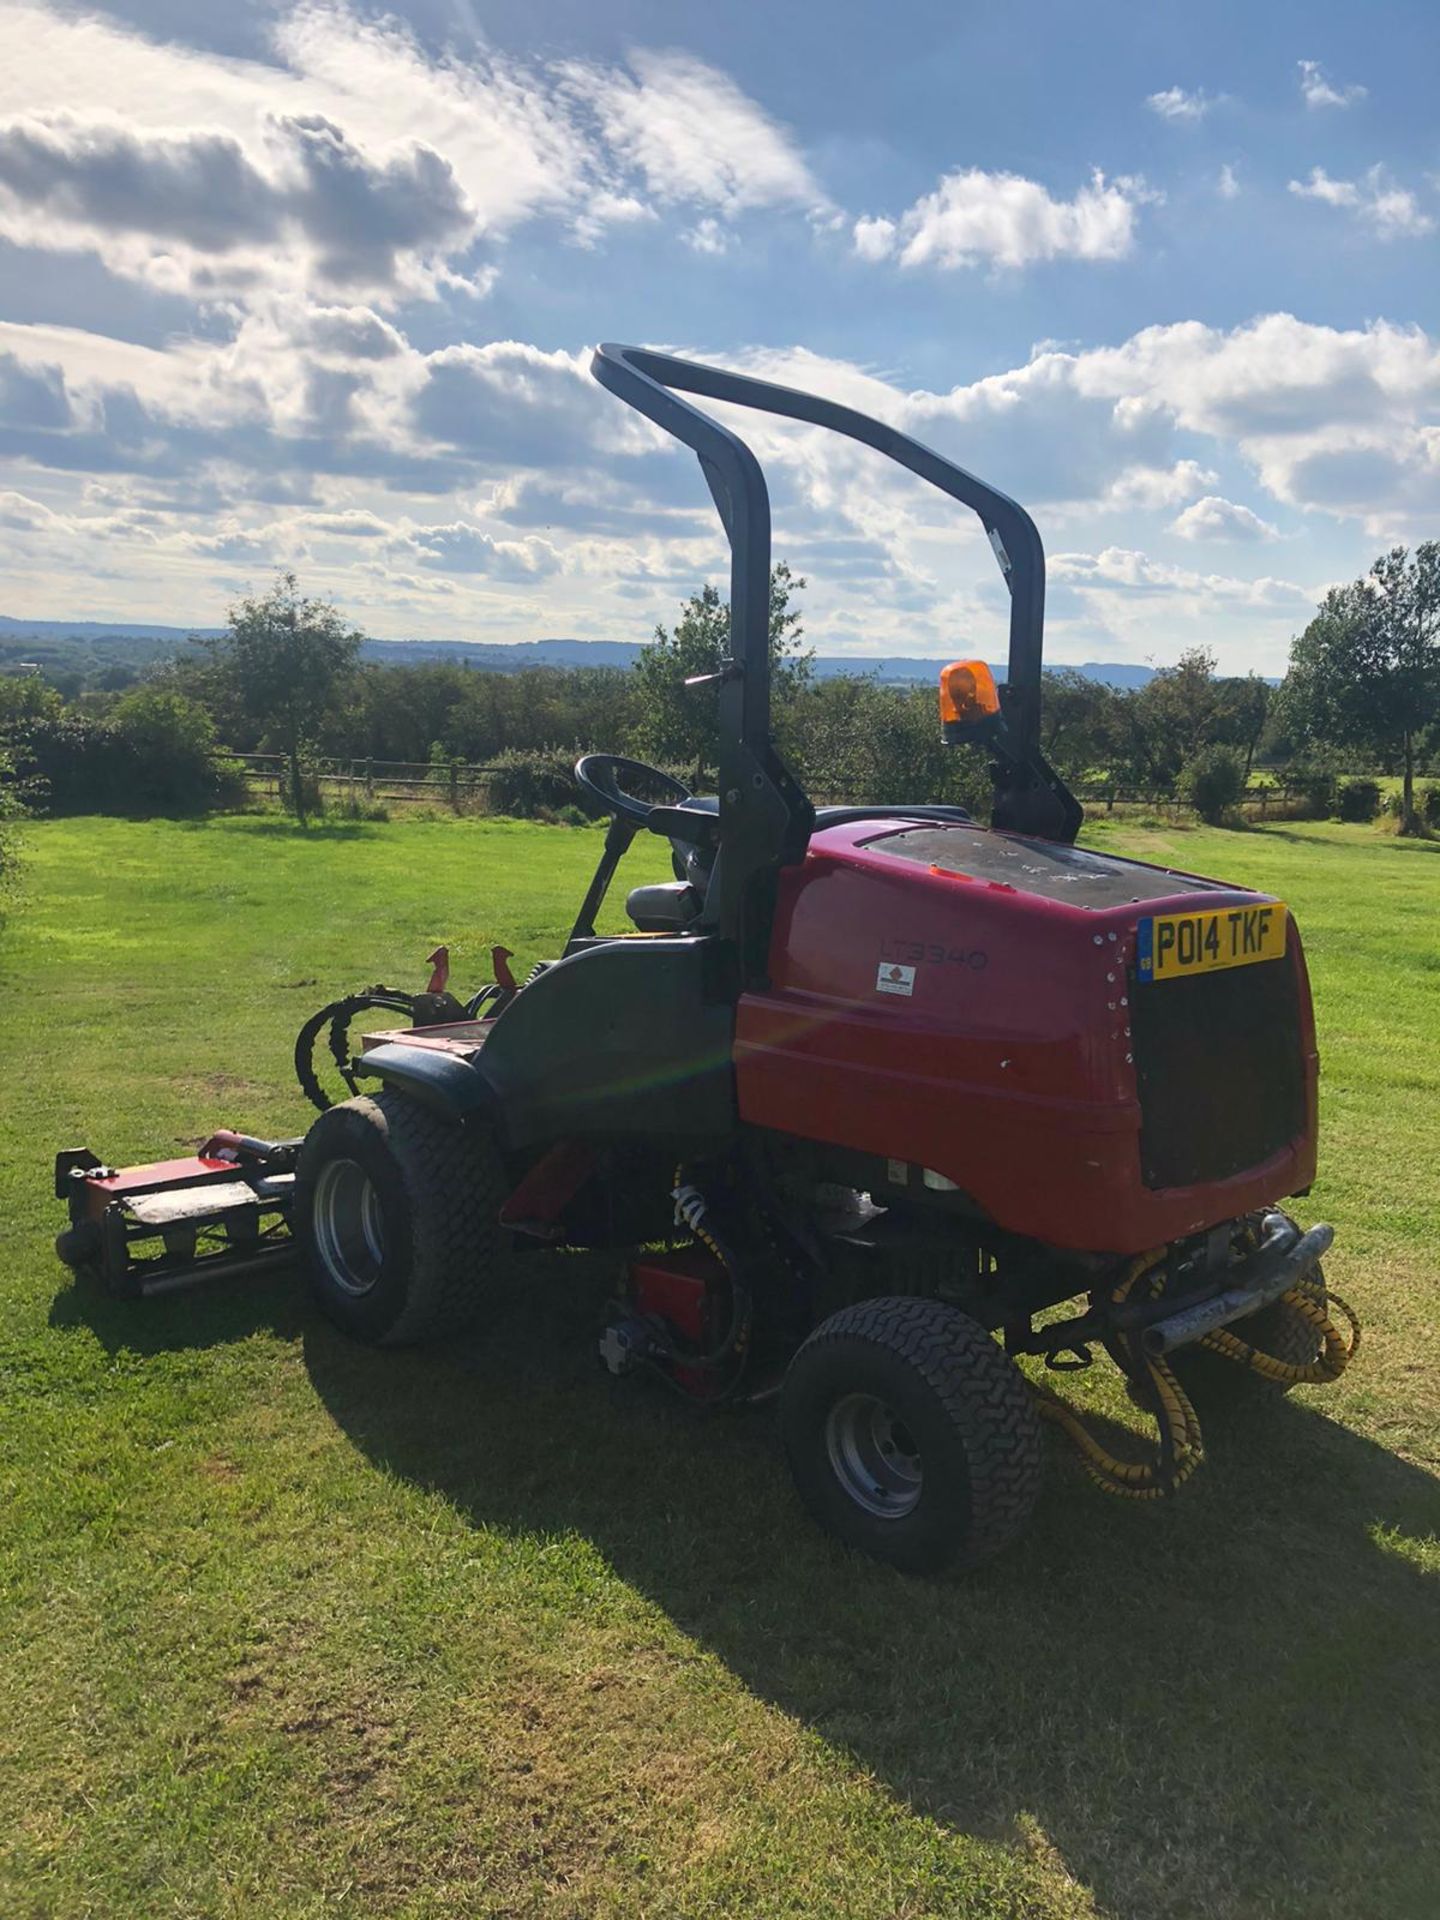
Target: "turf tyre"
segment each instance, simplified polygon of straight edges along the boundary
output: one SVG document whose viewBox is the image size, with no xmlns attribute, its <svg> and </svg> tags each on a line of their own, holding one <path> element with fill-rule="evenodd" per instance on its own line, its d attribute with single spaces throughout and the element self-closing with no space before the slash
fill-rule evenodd
<svg viewBox="0 0 1440 1920">
<path fill-rule="evenodd" d="M 497 1218 L 508 1188 L 496 1143 L 487 1132 L 445 1120 L 402 1093 L 390 1089 L 334 1105 L 319 1116 L 307 1136 L 297 1164 L 293 1222 L 317 1305 L 339 1329 L 369 1344 L 404 1345 L 431 1339 L 473 1324 L 504 1261 L 508 1239 Z M 358 1168 L 363 1180 L 347 1172 L 342 1183 L 352 1195 L 365 1194 L 366 1221 L 378 1225 L 379 1250 L 366 1257 L 374 1278 L 352 1274 L 348 1285 L 336 1277 L 334 1220 L 345 1226 L 345 1194 L 337 1192 L 337 1168 Z"/>
<path fill-rule="evenodd" d="M 871 1299 L 843 1309 L 822 1322 L 798 1350 L 783 1385 L 780 1413 L 784 1445 L 800 1498 L 820 1525 L 848 1545 L 910 1573 L 973 1567 L 1005 1548 L 1023 1529 L 1038 1496 L 1043 1468 L 1040 1425 L 1029 1390 L 1013 1362 L 979 1323 L 947 1304 L 913 1297 Z M 858 1503 L 834 1457 L 835 1422 L 846 1405 L 859 1399 L 879 1401 L 902 1425 L 922 1465 L 917 1496 L 906 1512 L 880 1515 Z"/>
</svg>

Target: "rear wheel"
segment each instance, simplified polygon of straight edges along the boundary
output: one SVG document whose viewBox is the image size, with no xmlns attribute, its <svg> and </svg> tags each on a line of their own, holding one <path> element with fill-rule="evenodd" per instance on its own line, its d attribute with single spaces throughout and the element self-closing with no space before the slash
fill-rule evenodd
<svg viewBox="0 0 1440 1920">
<path fill-rule="evenodd" d="M 294 1219 L 316 1302 L 340 1330 L 369 1343 L 400 1344 L 422 1340 L 472 1322 L 483 1301 L 486 1284 L 502 1261 L 507 1238 L 497 1219 L 508 1185 L 492 1138 L 446 1121 L 402 1094 L 388 1090 L 335 1105 L 318 1118 L 307 1137 L 297 1164 Z"/>
<path fill-rule="evenodd" d="M 818 1522 L 847 1544 L 910 1572 L 977 1564 L 1007 1545 L 1027 1520 L 1039 1491 L 1041 1468 L 1040 1425 L 1024 1378 L 984 1328 L 953 1307 L 920 1298 L 866 1300 L 824 1320 L 796 1354 L 782 1391 L 781 1420 L 786 1450 L 800 1495 Z"/>
</svg>

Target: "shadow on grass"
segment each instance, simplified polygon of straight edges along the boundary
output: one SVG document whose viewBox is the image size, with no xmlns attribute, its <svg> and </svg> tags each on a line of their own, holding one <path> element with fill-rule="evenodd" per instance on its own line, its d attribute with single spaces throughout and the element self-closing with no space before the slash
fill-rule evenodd
<svg viewBox="0 0 1440 1920">
<path fill-rule="evenodd" d="M 646 1382 L 610 1381 L 594 1357 L 608 1281 L 603 1263 L 535 1257 L 523 1286 L 499 1302 L 483 1339 L 442 1352 L 365 1350 L 346 1341 L 308 1311 L 293 1273 L 127 1305 L 69 1287 L 55 1301 L 52 1324 L 87 1321 L 107 1348 L 145 1352 L 219 1345 L 263 1328 L 301 1339 L 307 1371 L 327 1412 L 375 1465 L 443 1496 L 470 1524 L 522 1534 L 577 1535 L 750 1688 L 852 1755 L 905 1804 L 957 1832 L 1053 1849 L 1114 1920 L 1252 1920 L 1253 1915 L 1429 1917 L 1439 1873 L 1433 1775 L 1425 1767 L 1440 1719 L 1437 1581 L 1406 1558 L 1405 1543 L 1440 1533 L 1440 1485 L 1302 1403 L 1265 1398 L 1206 1420 L 1210 1460 L 1174 1506 L 1107 1501 L 1059 1454 L 1028 1537 L 976 1574 L 917 1581 L 844 1553 L 813 1529 L 794 1501 L 769 1408 L 705 1415 Z"/>
<path fill-rule="evenodd" d="M 140 1301 L 114 1298 L 89 1279 L 74 1278 L 55 1295 L 48 1317 L 50 1327 L 60 1330 L 86 1325 L 109 1354 L 125 1351 L 142 1355 L 205 1349 L 248 1338 L 261 1329 L 288 1340 L 300 1337 L 308 1317 L 301 1283 L 292 1267 L 255 1276 L 211 1277 L 195 1286 Z"/>
<path fill-rule="evenodd" d="M 1228 830 L 1253 837 L 1280 840 L 1312 850 L 1321 847 L 1348 852 L 1356 849 L 1356 843 L 1353 839 L 1337 838 L 1325 833 L 1298 833 L 1274 822 L 1256 821 L 1229 825 Z M 1368 845 L 1375 850 L 1440 852 L 1440 838 L 1401 835 L 1375 831 Z M 1342 825 L 1348 823 L 1330 822 L 1316 822 L 1312 825 Z"/>
<path fill-rule="evenodd" d="M 503 1302 L 483 1343 L 443 1356 L 362 1351 L 313 1321 L 303 1336 L 309 1374 L 333 1417 L 377 1465 L 440 1493 L 474 1524 L 542 1534 L 576 1533 L 753 1689 L 851 1753 L 912 1807 L 955 1829 L 1032 1844 L 1035 1826 L 1117 1920 L 1204 1915 L 1430 1914 L 1438 1824 L 1421 1767 L 1439 1723 L 1437 1582 L 1404 1557 L 1404 1543 L 1440 1532 L 1440 1486 L 1307 1406 L 1274 1397 L 1210 1420 L 1208 1468 L 1173 1507 L 1110 1501 L 1090 1489 L 1068 1456 L 1052 1460 L 1048 1490 L 1027 1539 L 996 1563 L 973 1575 L 912 1581 L 839 1550 L 811 1527 L 794 1501 L 769 1410 L 704 1416 L 644 1382 L 610 1382 L 593 1358 L 605 1278 L 537 1260 L 528 1292 Z"/>
<path fill-rule="evenodd" d="M 378 829 L 375 822 L 321 819 L 302 824 L 290 816 L 264 814 L 217 814 L 177 820 L 173 824 L 179 832 L 202 833 L 211 829 L 217 820 L 243 822 L 246 833 L 260 839 L 297 841 L 302 843 L 352 840 L 375 837 Z"/>
</svg>

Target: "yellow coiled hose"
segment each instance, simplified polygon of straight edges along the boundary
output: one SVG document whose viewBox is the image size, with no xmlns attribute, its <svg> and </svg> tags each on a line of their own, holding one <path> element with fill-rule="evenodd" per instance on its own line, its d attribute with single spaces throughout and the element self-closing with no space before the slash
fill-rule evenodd
<svg viewBox="0 0 1440 1920">
<path fill-rule="evenodd" d="M 1195 1409 L 1164 1357 L 1147 1356 L 1150 1387 L 1160 1409 L 1161 1445 L 1156 1458 L 1135 1463 L 1116 1456 L 1087 1428 L 1076 1411 L 1046 1384 L 1033 1384 L 1040 1414 L 1061 1428 L 1077 1449 L 1087 1474 L 1104 1493 L 1131 1499 L 1159 1499 L 1173 1494 L 1193 1473 L 1205 1457 L 1203 1437 Z M 1345 1302 L 1333 1294 L 1328 1299 L 1349 1325 L 1348 1340 L 1317 1300 L 1296 1288 L 1279 1297 L 1312 1326 L 1323 1344 L 1321 1355 L 1313 1363 L 1297 1365 L 1279 1360 L 1225 1329 L 1214 1331 L 1196 1345 L 1246 1367 L 1265 1378 L 1284 1385 L 1337 1380 L 1359 1348 L 1362 1335 L 1357 1317 Z M 1164 1259 L 1163 1252 L 1144 1255 L 1131 1264 L 1110 1299 L 1119 1307 L 1143 1277 L 1154 1274 Z"/>
</svg>

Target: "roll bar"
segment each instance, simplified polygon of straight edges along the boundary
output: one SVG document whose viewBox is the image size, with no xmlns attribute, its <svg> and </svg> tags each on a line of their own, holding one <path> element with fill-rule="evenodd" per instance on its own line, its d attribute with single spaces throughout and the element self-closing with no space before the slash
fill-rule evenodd
<svg viewBox="0 0 1440 1920">
<path fill-rule="evenodd" d="M 759 462 L 740 437 L 682 398 L 681 393 L 743 406 L 829 429 L 872 448 L 975 512 L 985 528 L 1010 590 L 1009 662 L 1000 720 L 986 740 L 997 755 L 995 822 L 1073 841 L 1081 810 L 1039 752 L 1045 568 L 1043 545 L 1033 520 L 1018 503 L 914 439 L 851 408 L 786 387 L 633 346 L 605 343 L 593 355 L 591 373 L 605 387 L 696 453 L 731 546 L 730 657 L 720 672 L 720 931 L 734 933 L 763 919 L 768 935 L 768 914 L 748 913 L 744 901 L 759 876 L 801 856 L 815 817 L 809 801 L 776 753 L 770 738 L 769 614 L 771 531 L 769 494 Z"/>
<path fill-rule="evenodd" d="M 770 523 L 768 491 L 757 460 L 740 438 L 676 396 L 681 391 L 778 415 L 832 430 L 876 450 L 975 512 L 989 537 L 1010 591 L 1009 653 L 1004 708 L 1011 750 L 1026 759 L 1038 748 L 1045 584 L 1044 546 L 1032 518 L 1018 503 L 913 438 L 844 405 L 787 387 L 634 347 L 604 343 L 595 353 L 591 372 L 604 386 L 698 453 L 732 546 L 732 645 L 737 663 L 757 684 L 749 720 L 768 719 L 768 642 Z"/>
</svg>

